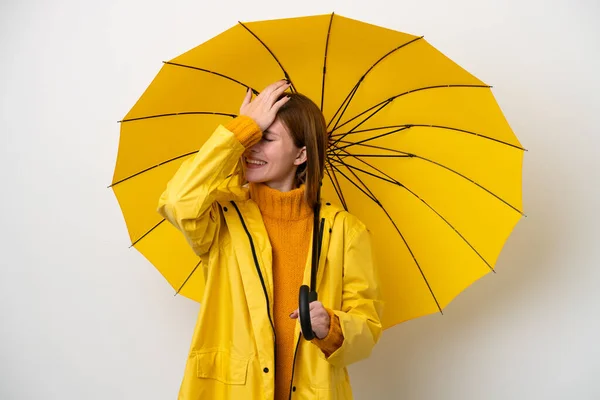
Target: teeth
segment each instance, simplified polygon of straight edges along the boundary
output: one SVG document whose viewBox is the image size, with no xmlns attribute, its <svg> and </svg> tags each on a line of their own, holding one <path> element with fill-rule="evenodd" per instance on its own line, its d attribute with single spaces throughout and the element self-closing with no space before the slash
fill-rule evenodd
<svg viewBox="0 0 600 400">
<path fill-rule="evenodd" d="M 260 165 L 264 165 L 267 163 L 263 161 L 262 161 L 247 159 L 246 158 L 247 163 L 251 164 Z"/>
</svg>

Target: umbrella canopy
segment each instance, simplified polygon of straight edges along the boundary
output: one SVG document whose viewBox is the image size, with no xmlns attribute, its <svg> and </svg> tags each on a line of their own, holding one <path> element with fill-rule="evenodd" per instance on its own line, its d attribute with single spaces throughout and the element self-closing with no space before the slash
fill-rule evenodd
<svg viewBox="0 0 600 400">
<path fill-rule="evenodd" d="M 523 149 L 495 101 L 491 88 L 434 48 L 423 38 L 331 14 L 327 15 L 245 23 L 241 23 L 165 64 L 148 88 L 122 121 L 118 154 L 112 186 L 122 210 L 132 243 L 164 276 L 179 294 L 200 301 L 205 286 L 199 260 L 180 233 L 156 213 L 158 198 L 182 162 L 196 152 L 217 126 L 235 117 L 248 86 L 256 93 L 277 79 L 287 78 L 292 84 L 291 90 L 303 93 L 321 107 L 331 136 L 321 197 L 336 202 L 361 219 L 371 231 L 386 305 L 383 323 L 386 328 L 406 320 L 439 311 L 474 281 L 492 271 L 505 241 L 522 215 L 521 180 Z"/>
</svg>

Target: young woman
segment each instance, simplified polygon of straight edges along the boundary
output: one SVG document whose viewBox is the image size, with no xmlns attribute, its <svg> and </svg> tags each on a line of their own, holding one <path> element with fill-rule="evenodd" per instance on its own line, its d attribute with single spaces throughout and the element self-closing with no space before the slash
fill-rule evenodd
<svg viewBox="0 0 600 400">
<path fill-rule="evenodd" d="M 205 291 L 179 395 L 179 400 L 220 399 L 352 399 L 346 366 L 367 357 L 380 337 L 382 305 L 377 277 L 373 264 L 369 234 L 364 224 L 345 211 L 328 203 L 322 203 L 320 214 L 324 226 L 316 284 L 319 300 L 310 304 L 310 316 L 315 339 L 303 341 L 298 316 L 298 296 L 300 285 L 310 283 L 313 211 L 323 173 L 328 139 L 324 118 L 317 106 L 304 95 L 284 92 L 290 87 L 287 81 L 278 81 L 269 86 L 254 99 L 249 90 L 241 107 L 239 116 L 226 125 L 218 128 L 193 158 L 184 162 L 167 186 L 159 201 L 159 212 L 184 234 L 194 251 L 201 257 L 206 282 Z"/>
</svg>

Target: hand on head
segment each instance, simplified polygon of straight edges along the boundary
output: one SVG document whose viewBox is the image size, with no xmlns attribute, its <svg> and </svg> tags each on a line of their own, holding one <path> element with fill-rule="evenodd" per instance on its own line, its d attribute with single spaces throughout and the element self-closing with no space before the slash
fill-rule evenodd
<svg viewBox="0 0 600 400">
<path fill-rule="evenodd" d="M 247 116 L 253 119 L 259 126 L 262 131 L 266 130 L 273 122 L 277 115 L 278 110 L 289 100 L 288 96 L 278 99 L 281 94 L 291 86 L 286 80 L 280 80 L 266 87 L 257 97 L 252 100 L 252 92 L 249 88 L 240 108 L 240 115 Z"/>
</svg>

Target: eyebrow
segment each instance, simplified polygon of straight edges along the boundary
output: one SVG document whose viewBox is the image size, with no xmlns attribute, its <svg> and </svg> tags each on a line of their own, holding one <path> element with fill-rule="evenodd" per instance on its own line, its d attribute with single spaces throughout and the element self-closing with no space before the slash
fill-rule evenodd
<svg viewBox="0 0 600 400">
<path fill-rule="evenodd" d="M 264 132 L 263 130 L 263 135 L 270 134 L 279 136 L 279 134 L 275 132 L 269 130 L 265 130 Z"/>
</svg>

